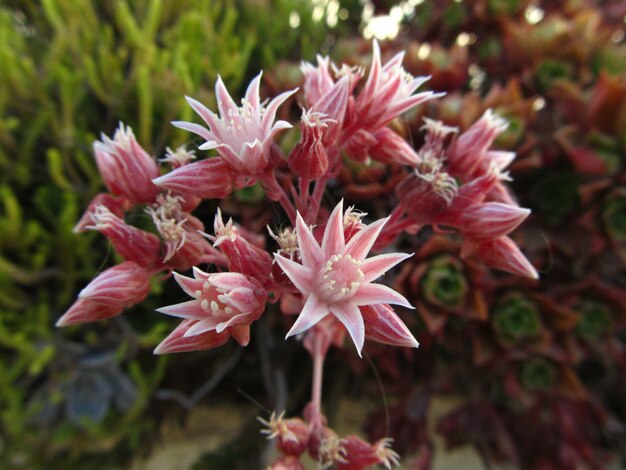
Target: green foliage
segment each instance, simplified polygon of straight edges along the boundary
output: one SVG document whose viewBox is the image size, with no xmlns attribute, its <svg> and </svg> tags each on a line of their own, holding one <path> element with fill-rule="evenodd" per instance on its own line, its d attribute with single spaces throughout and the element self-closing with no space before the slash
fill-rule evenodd
<svg viewBox="0 0 626 470">
<path fill-rule="evenodd" d="M 495 309 L 492 318 L 493 327 L 505 342 L 511 342 L 535 338 L 539 333 L 541 327 L 541 323 L 536 305 L 532 301 L 521 294 L 513 294 L 506 297 L 499 302 Z"/>
<path fill-rule="evenodd" d="M 434 304 L 446 307 L 458 307 L 463 301 L 468 291 L 468 284 L 463 273 L 463 267 L 457 260 L 447 255 L 442 255 L 431 261 L 429 268 L 422 281 L 422 288 L 425 299 Z"/>
<path fill-rule="evenodd" d="M 534 357 L 521 364 L 520 381 L 525 388 L 531 390 L 548 390 L 554 384 L 556 377 L 556 371 L 554 365 L 546 359 L 539 357 Z"/>
<path fill-rule="evenodd" d="M 110 262 L 106 242 L 93 234 L 74 235 L 71 230 L 91 199 L 103 186 L 90 149 L 99 132 L 110 134 L 120 120 L 133 127 L 143 147 L 158 157 L 166 146 L 176 147 L 189 139 L 189 135 L 170 126 L 171 119 L 192 120 L 192 111 L 183 98 L 188 94 L 210 103 L 214 98 L 212 89 L 219 73 L 230 89 L 241 89 L 260 67 L 270 67 L 291 50 L 312 57 L 322 42 L 328 25 L 311 20 L 311 4 L 295 0 L 256 2 L 256 10 L 246 10 L 254 2 L 199 0 L 116 0 L 98 3 L 87 0 L 6 1 L 0 8 L 0 212 L 0 433 L 0 468 L 32 468 L 49 461 L 82 467 L 78 451 L 102 452 L 122 443 L 129 448 L 138 445 L 152 424 L 148 419 L 137 419 L 149 406 L 165 370 L 165 361 L 154 359 L 149 352 L 165 333 L 159 316 L 147 314 L 154 303 L 136 310 L 138 316 L 147 320 L 126 327 L 140 330 L 112 346 L 117 352 L 118 362 L 139 392 L 133 406 L 123 416 L 111 410 L 101 423 L 86 422 L 79 426 L 60 419 L 43 427 L 33 422 L 46 408 L 64 404 L 68 376 L 58 368 L 66 359 L 59 346 L 60 333 L 55 332 L 53 323 L 70 304 L 79 289 Z M 68 331 L 77 341 L 97 350 L 110 330 L 94 328 Z M 289 27 L 289 14 L 296 9 L 302 21 L 297 31 Z M 46 383 L 51 399 L 44 403 L 36 390 Z"/>
<path fill-rule="evenodd" d="M 578 307 L 580 314 L 580 319 L 576 326 L 576 331 L 578 335 L 587 340 L 593 340 L 607 333 L 612 329 L 613 323 L 613 315 L 610 307 L 603 302 L 593 299 L 584 299 Z"/>
</svg>

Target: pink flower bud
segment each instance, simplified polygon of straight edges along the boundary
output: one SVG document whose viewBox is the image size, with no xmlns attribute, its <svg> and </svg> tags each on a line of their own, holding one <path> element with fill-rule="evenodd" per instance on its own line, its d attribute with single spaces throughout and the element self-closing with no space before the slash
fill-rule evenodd
<svg viewBox="0 0 626 470">
<path fill-rule="evenodd" d="M 90 202 L 87 209 L 72 230 L 75 233 L 80 233 L 93 223 L 92 214 L 97 206 L 103 206 L 110 210 L 115 215 L 119 217 L 123 217 L 126 211 L 132 208 L 132 203 L 123 197 L 119 197 L 106 193 L 99 193 Z"/>
<path fill-rule="evenodd" d="M 539 276 L 536 270 L 520 250 L 512 239 L 506 236 L 499 238 L 480 242 L 476 242 L 468 240 L 464 241 L 461 250 L 461 257 L 466 258 L 471 256 L 475 256 L 488 265 L 501 270 L 514 274 L 534 279 L 538 279 Z"/>
<path fill-rule="evenodd" d="M 311 107 L 328 93 L 334 85 L 334 81 L 329 71 L 330 58 L 317 55 L 317 66 L 303 61 L 300 68 L 304 76 L 304 95 L 307 105 Z"/>
<path fill-rule="evenodd" d="M 91 301 L 87 299 L 78 298 L 73 304 L 56 323 L 56 327 L 61 327 L 97 321 L 111 318 L 120 314 L 124 310 L 124 306 L 118 306 L 106 305 Z"/>
<path fill-rule="evenodd" d="M 325 115 L 327 119 L 327 127 L 324 132 L 323 139 L 324 145 L 328 147 L 333 145 L 336 141 L 342 128 L 349 100 L 350 86 L 350 76 L 347 75 L 343 77 L 324 95 L 312 106 L 311 111 Z"/>
<path fill-rule="evenodd" d="M 145 268 L 150 268 L 159 265 L 160 242 L 159 238 L 154 235 L 127 224 L 121 219 L 115 215 L 104 206 L 97 206 L 92 214 L 93 225 L 85 228 L 96 230 L 102 233 L 110 240 L 118 254 L 128 261 L 132 261 Z"/>
<path fill-rule="evenodd" d="M 186 335 L 187 331 L 199 321 L 185 318 L 156 348 L 153 354 L 165 354 L 194 351 L 198 351 L 210 349 L 221 346 L 227 342 L 230 336 L 229 331 L 223 331 L 219 333 L 215 331 L 208 331 L 204 333 L 191 336 Z"/>
<path fill-rule="evenodd" d="M 221 212 L 218 208 L 214 223 L 215 237 L 211 237 L 214 241 L 214 246 L 218 247 L 224 253 L 228 260 L 229 264 L 229 271 L 242 273 L 250 276 L 256 279 L 263 284 L 269 280 L 272 267 L 272 259 L 267 252 L 254 245 L 241 236 L 240 232 L 231 219 L 225 224 L 222 219 Z"/>
<path fill-rule="evenodd" d="M 498 238 L 511 232 L 527 218 L 531 210 L 512 205 L 495 202 L 489 202 L 482 204 L 477 204 L 469 207 L 464 210 L 460 218 L 458 227 L 462 236 L 471 240 L 481 241 Z"/>
<path fill-rule="evenodd" d="M 321 177 L 327 172 L 329 164 L 325 147 L 322 141 L 324 135 L 329 125 L 333 125 L 335 121 L 330 121 L 324 114 L 320 113 L 303 111 L 300 129 L 301 129 L 301 139 L 288 156 L 288 164 L 291 171 L 297 176 L 308 179 L 315 179 Z"/>
<path fill-rule="evenodd" d="M 187 164 L 153 180 L 154 184 L 162 188 L 167 189 L 188 196 L 193 196 L 205 199 L 218 199 L 226 197 L 232 192 L 233 178 L 232 172 L 228 164 L 221 158 L 210 158 L 203 160 Z"/>
<path fill-rule="evenodd" d="M 394 346 L 413 347 L 417 348 L 419 344 L 407 327 L 389 305 L 383 304 L 367 306 L 360 307 L 365 326 L 365 337 L 370 340 Z"/>
<path fill-rule="evenodd" d="M 453 200 L 450 207 L 450 212 L 459 212 L 472 205 L 481 203 L 499 181 L 499 172 L 491 171 L 462 185 L 458 189 L 457 195 Z"/>
<path fill-rule="evenodd" d="M 130 261 L 126 262 L 108 269 L 99 275 L 79 293 L 79 298 L 72 306 L 57 322 L 57 326 L 64 326 L 95 321 L 113 317 L 119 314 L 127 307 L 138 303 L 145 299 L 150 289 L 149 274 L 137 264 Z"/>
<path fill-rule="evenodd" d="M 396 189 L 396 193 L 402 205 L 405 209 L 409 217 L 418 224 L 430 224 L 449 207 L 457 192 L 457 186 L 455 180 L 451 178 L 448 174 L 433 168 L 433 172 L 423 173 L 416 171 L 409 175 L 400 183 Z"/>
<path fill-rule="evenodd" d="M 367 131 L 360 128 L 350 139 L 347 143 L 344 149 L 347 155 L 354 160 L 361 162 L 367 162 L 369 158 L 369 151 L 371 147 L 375 146 L 378 142 L 374 135 Z"/>
<path fill-rule="evenodd" d="M 150 290 L 149 275 L 147 271 L 132 261 L 126 261 L 104 271 L 93 280 L 79 293 L 78 298 L 85 299 L 107 305 L 119 305 L 128 306 L 136 304 L 140 302 L 146 297 Z"/>
<path fill-rule="evenodd" d="M 300 462 L 299 458 L 291 455 L 287 455 L 277 460 L 272 464 L 268 468 L 268 470 L 305 470 L 304 465 Z"/>
<path fill-rule="evenodd" d="M 370 148 L 369 153 L 373 159 L 384 163 L 417 166 L 420 162 L 420 158 L 412 147 L 408 143 L 407 141 L 389 128 L 384 128 L 374 133 L 374 137 L 378 142 Z"/>
<path fill-rule="evenodd" d="M 458 137 L 449 148 L 447 153 L 448 163 L 451 174 L 456 175 L 470 175 L 481 165 L 486 157 L 485 153 L 492 144 L 498 135 L 505 131 L 509 124 L 504 119 L 497 116 L 489 109 L 483 115 L 480 119 Z"/>
<path fill-rule="evenodd" d="M 169 269 L 185 271 L 206 261 L 216 254 L 213 248 L 203 235 L 195 230 L 190 230 L 185 226 L 185 242 L 173 255 L 167 263 Z"/>
<path fill-rule="evenodd" d="M 278 415 L 273 411 L 268 422 L 261 418 L 256 418 L 267 428 L 260 432 L 268 437 L 266 439 L 276 439 L 276 445 L 278 450 L 284 454 L 294 456 L 299 456 L 307 450 L 310 431 L 309 425 L 299 418 L 284 419 L 284 411 Z"/>
<path fill-rule="evenodd" d="M 133 203 L 148 203 L 153 201 L 158 194 L 158 190 L 152 181 L 159 173 L 156 162 L 138 143 L 131 128 L 120 123 L 119 127 L 115 132 L 113 139 L 101 134 L 102 142 L 98 141 L 94 142 L 94 148 L 97 165 L 106 185 L 112 193 L 123 196 Z"/>
<path fill-rule="evenodd" d="M 180 167 L 188 164 L 196 158 L 194 150 L 189 150 L 184 146 L 180 146 L 174 152 L 170 147 L 166 147 L 166 156 L 158 161 L 171 164 L 172 169 L 176 169 Z"/>
<path fill-rule="evenodd" d="M 381 462 L 375 448 L 369 443 L 354 435 L 348 435 L 341 439 L 341 445 L 344 451 L 344 459 L 337 462 L 336 465 L 337 470 L 363 470 Z"/>
</svg>

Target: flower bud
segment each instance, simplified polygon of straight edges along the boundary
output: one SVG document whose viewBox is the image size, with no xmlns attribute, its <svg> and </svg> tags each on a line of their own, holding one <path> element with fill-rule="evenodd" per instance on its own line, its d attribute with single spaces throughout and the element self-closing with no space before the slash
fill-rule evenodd
<svg viewBox="0 0 626 470">
<path fill-rule="evenodd" d="M 482 204 L 476 204 L 465 209 L 458 222 L 458 227 L 462 236 L 469 239 L 481 241 L 498 238 L 511 232 L 527 218 L 530 213 L 530 210 L 507 204 L 495 202 L 489 202 Z"/>
<path fill-rule="evenodd" d="M 474 255 L 487 265 L 510 273 L 534 279 L 538 279 L 539 276 L 536 270 L 520 250 L 512 239 L 506 236 L 498 238 L 484 241 L 475 241 L 465 240 L 461 248 L 461 257 L 464 258 Z"/>
<path fill-rule="evenodd" d="M 104 206 L 97 206 L 91 216 L 92 217 L 93 225 L 86 227 L 101 232 L 110 240 L 118 254 L 128 261 L 132 261 L 145 268 L 151 268 L 159 265 L 160 242 L 159 238 L 154 235 L 127 224 Z"/>
<path fill-rule="evenodd" d="M 300 462 L 299 458 L 291 455 L 287 455 L 277 460 L 272 464 L 268 468 L 268 470 L 305 470 L 304 465 Z"/>
<path fill-rule="evenodd" d="M 226 197 L 232 192 L 233 179 L 232 172 L 228 164 L 221 158 L 216 157 L 187 164 L 179 167 L 168 173 L 153 180 L 154 184 L 162 188 L 167 189 L 188 196 L 193 196 L 205 199 L 218 199 Z"/>
<path fill-rule="evenodd" d="M 354 160 L 361 162 L 367 162 L 369 158 L 369 149 L 377 144 L 377 140 L 374 135 L 367 131 L 360 128 L 350 139 L 347 143 L 344 149 L 347 155 Z"/>
<path fill-rule="evenodd" d="M 106 270 L 92 280 L 79 294 L 79 298 L 72 306 L 57 322 L 57 326 L 64 326 L 95 321 L 113 317 L 119 314 L 127 307 L 141 302 L 148 295 L 150 288 L 148 273 L 134 262 L 127 261 Z"/>
<path fill-rule="evenodd" d="M 355 435 L 349 435 L 342 438 L 340 442 L 345 454 L 344 461 L 338 461 L 336 465 L 337 470 L 362 470 L 379 463 L 381 463 L 372 445 Z"/>
<path fill-rule="evenodd" d="M 97 321 L 111 318 L 120 314 L 125 308 L 120 305 L 107 305 L 85 299 L 78 298 L 74 303 L 60 318 L 55 325 L 61 327 Z"/>
<path fill-rule="evenodd" d="M 185 336 L 186 332 L 198 322 L 198 320 L 184 319 L 156 348 L 153 354 L 166 354 L 193 351 L 198 351 L 210 349 L 220 346 L 227 342 L 230 336 L 229 331 L 223 331 L 218 333 L 214 330 L 191 336 Z"/>
<path fill-rule="evenodd" d="M 90 202 L 87 209 L 72 230 L 75 233 L 80 233 L 84 231 L 93 223 L 92 214 L 95 210 L 97 206 L 104 206 L 115 215 L 121 218 L 123 217 L 126 211 L 132 208 L 132 203 L 123 197 L 119 197 L 106 193 L 99 193 Z"/>
<path fill-rule="evenodd" d="M 276 438 L 276 444 L 277 448 L 281 453 L 297 457 L 307 450 L 308 442 L 310 433 L 308 424 L 301 419 L 297 418 L 284 419 L 284 411 L 277 416 L 273 411 L 269 421 L 260 418 L 256 418 L 267 428 L 260 432 L 266 435 L 268 440 Z"/>
<path fill-rule="evenodd" d="M 115 132 L 113 140 L 102 133 L 102 142 L 96 140 L 94 147 L 96 162 L 100 172 L 109 190 L 114 194 L 123 196 L 133 203 L 148 203 L 153 201 L 158 194 L 158 190 L 152 181 L 159 173 L 156 162 L 138 143 L 131 128 L 120 123 L 119 127 Z"/>
<path fill-rule="evenodd" d="M 402 205 L 411 219 L 420 224 L 431 224 L 441 214 L 447 209 L 457 193 L 457 186 L 455 181 L 446 173 L 434 168 L 431 172 L 423 173 L 417 170 L 408 176 L 400 183 L 396 189 L 396 193 Z"/>
<path fill-rule="evenodd" d="M 489 108 L 480 119 L 458 137 L 450 146 L 447 153 L 447 161 L 452 175 L 471 175 L 482 163 L 485 158 L 485 154 L 498 135 L 504 132 L 508 126 L 507 120 L 496 116 Z"/>
<path fill-rule="evenodd" d="M 377 142 L 370 148 L 369 153 L 372 159 L 383 163 L 416 166 L 420 163 L 420 158 L 412 147 L 408 143 L 405 139 L 390 129 L 386 127 L 377 131 L 373 135 Z"/>
<path fill-rule="evenodd" d="M 218 247 L 224 253 L 228 260 L 229 271 L 242 273 L 250 276 L 258 280 L 262 285 L 268 282 L 272 266 L 272 259 L 267 252 L 254 245 L 241 236 L 240 232 L 231 219 L 225 225 L 220 212 L 218 208 L 214 223 L 215 237 L 208 237 L 214 241 L 214 246 Z"/>
<path fill-rule="evenodd" d="M 136 304 L 140 302 L 146 297 L 150 290 L 149 275 L 142 267 L 131 261 L 126 261 L 104 271 L 88 284 L 78 295 L 79 298 L 85 299 L 107 305 L 122 305 L 127 306 Z"/>
<path fill-rule="evenodd" d="M 304 77 L 304 83 L 303 87 L 305 100 L 308 106 L 312 106 L 326 95 L 330 91 L 333 86 L 334 82 L 329 70 L 330 60 L 328 57 L 323 57 L 317 54 L 317 66 L 307 62 L 303 62 L 300 67 Z"/>
<path fill-rule="evenodd" d="M 360 309 L 365 325 L 365 337 L 370 340 L 394 346 L 413 347 L 417 348 L 419 344 L 403 322 L 388 304 L 376 304 L 369 306 L 361 306 Z"/>
<path fill-rule="evenodd" d="M 327 154 L 322 139 L 329 125 L 335 122 L 328 119 L 325 114 L 314 112 L 303 111 L 301 123 L 301 139 L 288 156 L 288 164 L 291 171 L 297 176 L 308 179 L 315 179 L 321 177 L 327 172 L 329 164 Z"/>
</svg>

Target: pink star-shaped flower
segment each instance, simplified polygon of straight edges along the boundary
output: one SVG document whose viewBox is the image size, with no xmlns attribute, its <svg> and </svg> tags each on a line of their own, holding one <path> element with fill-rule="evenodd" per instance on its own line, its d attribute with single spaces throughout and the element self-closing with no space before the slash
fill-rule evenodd
<svg viewBox="0 0 626 470">
<path fill-rule="evenodd" d="M 269 160 L 269 149 L 277 132 L 293 127 L 288 122 L 281 120 L 274 122 L 278 107 L 290 96 L 295 93 L 297 89 L 285 92 L 276 97 L 266 104 L 260 100 L 259 93 L 261 73 L 248 86 L 241 108 L 237 105 L 228 92 L 222 80 L 218 77 L 215 89 L 220 118 L 201 103 L 187 96 L 190 105 L 208 125 L 208 129 L 198 124 L 181 121 L 171 123 L 177 127 L 195 133 L 207 141 L 198 148 L 202 150 L 216 149 L 220 155 L 237 173 L 256 176 L 263 171 Z"/>
<path fill-rule="evenodd" d="M 277 254 L 275 258 L 278 264 L 306 299 L 303 309 L 287 336 L 288 337 L 304 332 L 331 313 L 347 328 L 360 356 L 364 341 L 366 324 L 360 308 L 380 304 L 393 304 L 413 308 L 403 296 L 387 286 L 371 282 L 398 263 L 411 256 L 403 253 L 386 253 L 366 259 L 368 253 L 388 219 L 381 219 L 363 228 L 349 239 L 346 244 L 344 234 L 342 201 L 333 210 L 324 232 L 321 247 L 300 215 L 297 215 L 296 228 L 301 264 Z M 403 336 L 409 335 L 412 339 L 411 344 L 416 347 L 419 345 L 400 321 Z"/>
</svg>

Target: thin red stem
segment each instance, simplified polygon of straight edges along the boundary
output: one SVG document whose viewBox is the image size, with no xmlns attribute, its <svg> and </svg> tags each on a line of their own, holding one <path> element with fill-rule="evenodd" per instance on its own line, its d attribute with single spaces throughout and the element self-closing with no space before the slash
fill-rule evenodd
<svg viewBox="0 0 626 470">
<path fill-rule="evenodd" d="M 312 396 L 311 405 L 311 419 L 310 423 L 313 428 L 322 425 L 321 405 L 323 374 L 323 366 L 325 357 L 325 353 L 323 345 L 324 338 L 317 332 L 314 342 L 313 361 L 314 361 L 313 368 Z"/>
</svg>

